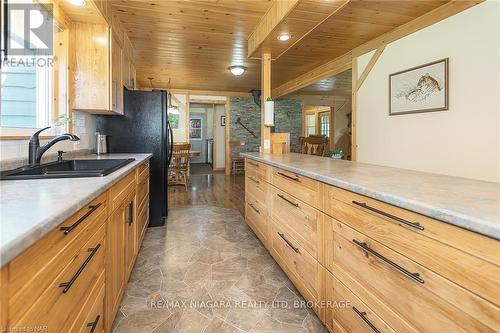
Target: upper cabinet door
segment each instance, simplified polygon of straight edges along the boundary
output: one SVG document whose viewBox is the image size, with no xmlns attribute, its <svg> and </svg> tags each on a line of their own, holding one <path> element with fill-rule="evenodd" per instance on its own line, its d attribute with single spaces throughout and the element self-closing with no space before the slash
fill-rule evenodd
<svg viewBox="0 0 500 333">
<path fill-rule="evenodd" d="M 122 72 L 122 49 L 120 45 L 114 35 L 112 35 L 111 52 L 112 55 L 111 60 L 111 100 L 112 111 L 119 114 L 123 114 L 123 95 Z"/>
<path fill-rule="evenodd" d="M 130 89 L 131 89 L 135 90 L 137 85 L 136 78 L 136 69 L 134 64 L 132 63 L 131 62 L 130 71 L 131 81 L 131 85 Z"/>
<path fill-rule="evenodd" d="M 101 111 L 110 110 L 109 91 L 110 84 L 109 79 L 110 75 L 109 60 L 109 30 L 106 25 L 82 23 L 75 22 L 71 31 L 72 39 L 70 40 L 74 41 L 73 56 L 73 84 L 74 88 L 73 97 L 73 109 L 82 110 L 92 110 Z"/>
<path fill-rule="evenodd" d="M 124 86 L 129 89 L 132 89 L 131 84 L 131 75 L 130 68 L 131 62 L 128 56 L 124 50 L 122 50 L 122 80 L 123 86 Z"/>
</svg>

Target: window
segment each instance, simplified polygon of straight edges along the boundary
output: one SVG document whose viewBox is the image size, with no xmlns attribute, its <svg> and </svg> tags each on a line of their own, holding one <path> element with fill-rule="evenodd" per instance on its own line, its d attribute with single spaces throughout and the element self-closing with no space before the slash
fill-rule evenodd
<svg viewBox="0 0 500 333">
<path fill-rule="evenodd" d="M 316 115 L 314 114 L 307 114 L 306 117 L 306 136 L 312 135 L 316 134 Z"/>
<path fill-rule="evenodd" d="M 2 54 L 1 79 L 0 110 L 0 121 L 1 135 L 12 136 L 24 136 L 32 134 L 35 129 L 41 128 L 53 125 L 64 127 L 65 131 L 69 120 L 68 113 L 68 42 L 69 30 L 60 28 L 54 19 L 53 24 L 53 55 L 40 55 L 36 52 L 26 55 L 19 55 L 9 54 L 5 61 Z M 19 27 L 12 28 L 9 33 L 12 40 L 24 40 L 17 35 Z M 50 14 L 42 8 L 43 16 Z M 18 23 L 12 20 L 10 24 Z"/>
<path fill-rule="evenodd" d="M 325 136 L 330 137 L 330 112 L 328 111 L 324 112 L 319 113 L 320 129 L 320 134 Z"/>
<path fill-rule="evenodd" d="M 48 126 L 50 122 L 52 106 L 52 68 L 48 67 L 34 66 L 26 66 L 22 57 L 9 56 L 9 66 L 2 66 L 1 75 L 1 95 L 0 126 L 11 128 L 40 128 Z"/>
</svg>

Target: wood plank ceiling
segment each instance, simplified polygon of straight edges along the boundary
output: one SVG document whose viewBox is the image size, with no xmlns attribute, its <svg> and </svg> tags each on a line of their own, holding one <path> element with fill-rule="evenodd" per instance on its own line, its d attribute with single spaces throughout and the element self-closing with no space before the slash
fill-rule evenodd
<svg viewBox="0 0 500 333">
<path fill-rule="evenodd" d="M 153 83 L 154 87 L 167 87 L 168 79 L 172 77 L 172 87 L 182 89 L 236 91 L 246 92 L 260 87 L 260 60 L 247 58 L 247 38 L 272 4 L 269 0 L 209 0 L 205 1 L 127 0 L 112 0 L 112 9 L 125 28 L 136 50 L 137 79 L 140 86 L 149 87 L 148 77 L 154 77 Z M 317 7 L 310 0 L 301 2 L 290 15 L 289 24 L 310 26 L 311 17 L 320 15 L 326 19 L 302 39 L 296 40 L 292 37 L 287 43 L 294 45 L 284 52 L 273 53 L 272 76 L 273 87 L 281 84 L 366 42 L 442 5 L 448 1 L 363 1 L 355 0 L 350 2 L 331 16 L 326 15 L 324 8 L 338 9 L 338 4 L 327 6 L 330 1 L 317 0 Z M 235 64 L 242 64 L 249 68 L 244 75 L 237 77 L 231 75 L 227 68 Z M 321 84 L 316 87 L 307 87 L 309 93 L 321 93 Z M 277 48 L 283 51 L 283 46 L 278 44 Z"/>
<path fill-rule="evenodd" d="M 329 77 L 294 92 L 292 93 L 295 95 L 319 95 L 350 96 L 352 91 L 352 70 L 348 70 L 333 76 Z"/>
<path fill-rule="evenodd" d="M 247 60 L 246 41 L 252 30 L 271 5 L 271 1 L 266 0 L 236 1 L 177 1 L 155 0 L 146 1 L 138 0 L 113 0 L 112 7 L 123 25 L 136 50 L 136 59 L 137 79 L 140 86 L 149 87 L 148 77 L 154 77 L 153 83 L 155 87 L 167 87 L 169 78 L 172 77 L 172 87 L 183 89 L 241 91 L 246 91 L 260 86 L 260 60 Z M 249 68 L 243 76 L 235 77 L 228 70 L 229 65 L 244 65 Z"/>
</svg>

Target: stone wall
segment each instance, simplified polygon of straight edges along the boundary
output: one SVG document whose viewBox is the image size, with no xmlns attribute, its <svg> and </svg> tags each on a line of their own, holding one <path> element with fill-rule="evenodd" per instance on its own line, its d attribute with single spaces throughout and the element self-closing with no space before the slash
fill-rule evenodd
<svg viewBox="0 0 500 333">
<path fill-rule="evenodd" d="M 255 103 L 252 97 L 231 97 L 231 141 L 245 141 L 245 146 L 237 146 L 233 145 L 231 151 L 233 157 L 238 157 L 240 152 L 247 151 L 259 151 L 261 131 L 260 125 L 261 121 L 261 110 Z M 280 99 L 275 102 L 275 132 L 290 132 L 291 147 L 291 151 L 299 152 L 300 148 L 297 140 L 302 133 L 302 101 L 297 99 L 288 99 Z M 240 118 L 242 123 L 255 133 L 256 139 L 240 125 L 235 122 Z"/>
</svg>

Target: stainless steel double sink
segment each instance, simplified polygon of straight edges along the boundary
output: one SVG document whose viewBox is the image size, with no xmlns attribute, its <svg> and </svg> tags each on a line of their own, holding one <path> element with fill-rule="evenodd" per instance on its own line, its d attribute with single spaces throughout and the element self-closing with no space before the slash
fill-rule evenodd
<svg viewBox="0 0 500 333">
<path fill-rule="evenodd" d="M 70 160 L 57 161 L 33 166 L 27 166 L 11 170 L 8 170 L 0 173 L 0 180 L 12 180 L 35 179 L 66 178 L 97 177 L 105 176 L 117 170 L 134 161 L 136 159 L 130 158 L 132 159 L 92 159 Z"/>
</svg>

